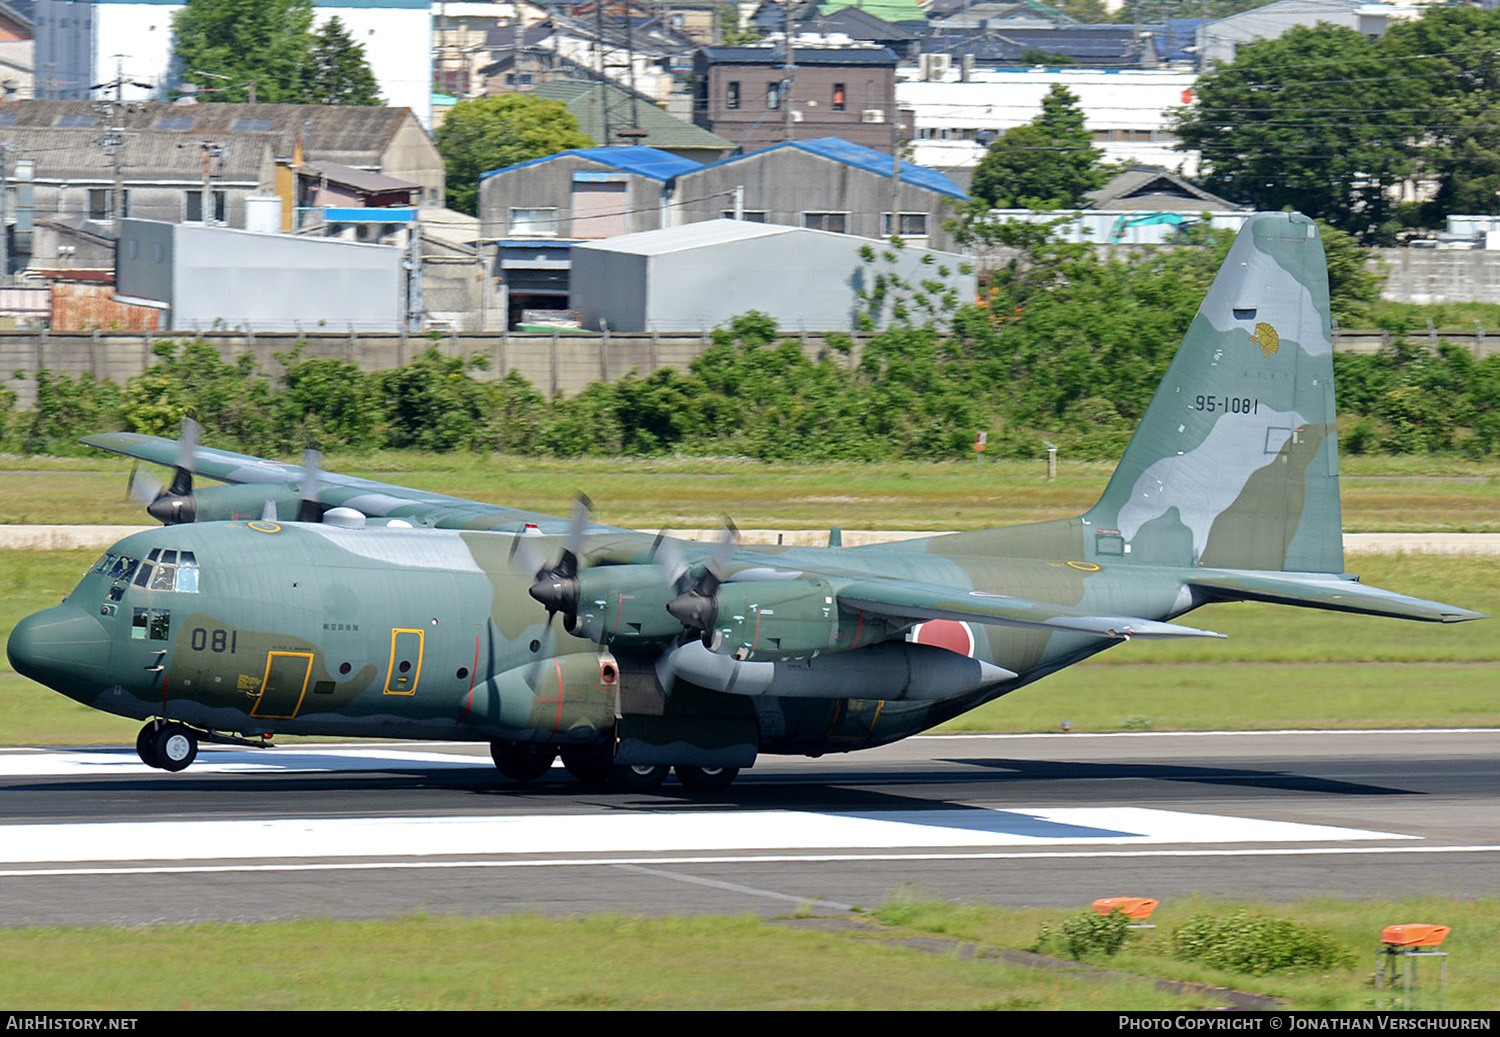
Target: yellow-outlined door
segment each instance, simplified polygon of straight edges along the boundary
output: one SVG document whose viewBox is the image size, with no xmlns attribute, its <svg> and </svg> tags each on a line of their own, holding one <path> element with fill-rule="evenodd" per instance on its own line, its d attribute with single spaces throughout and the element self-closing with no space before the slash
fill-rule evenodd
<svg viewBox="0 0 1500 1037">
<path fill-rule="evenodd" d="M 251 711 L 252 716 L 271 719 L 290 719 L 296 716 L 306 692 L 314 653 L 270 651 L 268 656 L 260 693 Z"/>
<path fill-rule="evenodd" d="M 419 628 L 393 628 L 391 634 L 391 645 L 390 660 L 384 694 L 414 695 L 419 679 L 426 632 Z"/>
</svg>

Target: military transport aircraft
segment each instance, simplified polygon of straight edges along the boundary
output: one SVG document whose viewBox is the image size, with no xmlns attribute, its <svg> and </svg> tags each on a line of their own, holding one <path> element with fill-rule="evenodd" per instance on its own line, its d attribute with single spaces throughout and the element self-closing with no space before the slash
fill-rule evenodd
<svg viewBox="0 0 1500 1037">
<path fill-rule="evenodd" d="M 1315 224 L 1298 214 L 1258 214 L 1243 227 L 1098 504 L 1078 517 L 859 548 L 743 547 L 732 530 L 707 545 L 594 524 L 583 500 L 572 518 L 559 518 L 322 472 L 315 456 L 298 466 L 200 447 L 190 426 L 178 442 L 124 432 L 89 436 L 85 443 L 176 469 L 147 509 L 167 526 L 127 537 L 109 549 L 62 604 L 23 619 L 7 643 L 14 669 L 90 706 L 145 721 L 137 746 L 145 763 L 174 772 L 190 765 L 201 741 L 264 747 L 275 733 L 489 741 L 497 768 L 512 780 L 537 779 L 557 760 L 583 781 L 650 789 L 674 770 L 688 789 L 721 789 L 762 753 L 821 755 L 882 745 L 923 730 L 1128 639 L 1221 636 L 1170 621 L 1206 603 L 1250 600 L 1444 623 L 1483 618 L 1468 610 L 1367 587 L 1344 572 L 1326 262 Z M 198 475 L 228 484 L 194 488 Z"/>
</svg>

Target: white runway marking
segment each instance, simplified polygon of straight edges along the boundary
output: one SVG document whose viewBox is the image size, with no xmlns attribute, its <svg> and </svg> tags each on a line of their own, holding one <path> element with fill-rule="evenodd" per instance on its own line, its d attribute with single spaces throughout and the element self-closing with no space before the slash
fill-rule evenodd
<svg viewBox="0 0 1500 1037">
<path fill-rule="evenodd" d="M 171 821 L 0 825 L 0 863 L 38 863 L 306 858 L 323 859 L 581 853 L 683 852 L 980 847 L 1042 847 L 1070 844 L 1107 845 L 1293 843 L 1404 838 L 1389 833 L 1131 807 L 1000 809 L 969 808 L 841 813 L 790 811 L 624 812 L 601 815 Z"/>
<path fill-rule="evenodd" d="M 494 767 L 488 757 L 394 747 L 388 749 L 365 747 L 353 748 L 331 745 L 288 749 L 235 750 L 204 746 L 191 769 L 190 774 L 223 774 L 360 771 L 413 769 Z M 143 763 L 133 750 L 106 748 L 63 750 L 0 750 L 0 777 L 81 777 L 163 775 Z"/>
</svg>

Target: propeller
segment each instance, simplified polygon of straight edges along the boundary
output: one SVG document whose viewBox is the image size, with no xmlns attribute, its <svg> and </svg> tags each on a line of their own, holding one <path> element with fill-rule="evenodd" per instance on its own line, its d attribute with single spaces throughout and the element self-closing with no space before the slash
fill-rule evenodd
<svg viewBox="0 0 1500 1037">
<path fill-rule="evenodd" d="M 303 475 L 300 491 L 301 497 L 297 518 L 301 522 L 319 522 L 328 508 L 320 499 L 322 456 L 321 451 L 309 446 L 304 452 Z"/>
<path fill-rule="evenodd" d="M 560 612 L 567 617 L 576 617 L 580 593 L 578 580 L 580 551 L 592 508 L 592 502 L 585 494 L 579 493 L 572 520 L 560 556 L 555 563 L 549 564 L 541 554 L 539 546 L 525 533 L 512 540 L 511 564 L 520 573 L 531 576 L 534 581 L 529 591 L 530 595 L 547 609 L 550 625 L 551 617 Z"/>
<path fill-rule="evenodd" d="M 185 417 L 182 422 L 177 443 L 178 448 L 172 481 L 165 491 L 155 484 L 156 491 L 145 507 L 150 516 L 167 525 L 192 522 L 196 514 L 196 503 L 193 498 L 193 477 L 195 473 L 200 427 L 193 419 Z M 147 477 L 138 478 L 134 473 L 131 480 L 131 496 L 143 495 L 148 485 L 155 483 Z"/>
<path fill-rule="evenodd" d="M 703 573 L 666 606 L 671 615 L 683 624 L 686 629 L 699 632 L 705 645 L 710 647 L 718 609 L 716 593 L 726 574 L 729 561 L 738 538 L 738 530 L 733 521 L 726 516 L 724 534 L 708 561 Z"/>
</svg>

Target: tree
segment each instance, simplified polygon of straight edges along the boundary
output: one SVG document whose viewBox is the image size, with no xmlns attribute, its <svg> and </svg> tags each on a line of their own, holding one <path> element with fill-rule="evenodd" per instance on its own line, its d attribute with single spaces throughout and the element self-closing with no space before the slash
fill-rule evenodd
<svg viewBox="0 0 1500 1037">
<path fill-rule="evenodd" d="M 306 95 L 309 104 L 378 106 L 382 104 L 375 78 L 365 58 L 364 47 L 353 40 L 337 16 L 329 19 L 312 38 L 306 77 Z"/>
<path fill-rule="evenodd" d="M 190 0 L 173 17 L 175 60 L 183 68 L 185 78 L 203 88 L 204 101 L 244 102 L 252 99 L 269 103 L 378 105 L 382 103 L 362 46 L 354 42 L 338 18 L 332 18 L 317 34 L 312 31 L 314 16 L 312 0 Z"/>
<path fill-rule="evenodd" d="M 1076 97 L 1063 86 L 1054 85 L 1042 101 L 1042 112 L 1029 123 L 1009 130 L 993 142 L 974 173 L 970 194 L 990 208 L 1056 208 L 1077 206 L 1087 192 L 1102 186 L 1113 170 L 1101 163 L 1102 153 L 1094 148 Z"/>
<path fill-rule="evenodd" d="M 451 207 L 472 215 L 477 212 L 478 186 L 480 174 L 565 150 L 593 146 L 594 141 L 579 132 L 577 120 L 561 102 L 524 94 L 508 94 L 463 101 L 455 105 L 436 135 L 436 144 L 446 163 L 447 198 Z"/>
<path fill-rule="evenodd" d="M 172 17 L 176 57 L 187 79 L 208 91 L 203 99 L 218 101 L 247 101 L 253 88 L 257 102 L 300 103 L 306 98 L 304 80 L 310 52 L 313 9 L 311 0 L 191 0 Z"/>
<path fill-rule="evenodd" d="M 1256 41 L 1239 49 L 1236 60 L 1199 78 L 1196 103 L 1179 114 L 1175 128 L 1183 148 L 1201 152 L 1199 181 L 1211 191 L 1262 210 L 1292 209 L 1319 218 L 1369 244 L 1392 239 L 1396 229 L 1391 191 L 1411 176 L 1410 150 L 1424 134 L 1411 118 L 1390 118 L 1391 109 L 1409 110 L 1413 82 L 1393 71 L 1362 34 L 1350 29 L 1324 24 L 1294 28 L 1279 38 Z"/>
<path fill-rule="evenodd" d="M 1401 91 L 1388 117 L 1391 122 L 1409 124 L 1417 177 L 1437 179 L 1437 192 L 1425 203 L 1404 207 L 1403 222 L 1437 226 L 1451 213 L 1490 214 L 1500 212 L 1500 149 L 1496 145 L 1500 119 L 1493 111 L 1493 99 L 1500 91 L 1500 11 L 1459 8 L 1431 9 L 1423 18 L 1396 26 L 1375 46 L 1394 76 L 1401 76 Z"/>
</svg>

